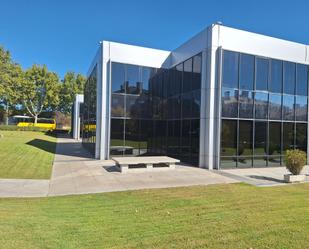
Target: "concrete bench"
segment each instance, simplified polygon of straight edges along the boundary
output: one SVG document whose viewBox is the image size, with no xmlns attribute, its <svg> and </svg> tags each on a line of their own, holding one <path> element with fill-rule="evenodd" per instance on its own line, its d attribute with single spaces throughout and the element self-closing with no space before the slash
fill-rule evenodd
<svg viewBox="0 0 309 249">
<path fill-rule="evenodd" d="M 121 172 L 124 173 L 130 171 L 130 172 L 137 171 L 135 172 L 148 171 L 160 170 L 169 169 L 173 169 L 175 168 L 175 164 L 180 162 L 180 160 L 165 156 L 152 156 L 150 157 L 117 157 L 111 158 L 117 163 L 115 164 L 119 167 Z"/>
</svg>

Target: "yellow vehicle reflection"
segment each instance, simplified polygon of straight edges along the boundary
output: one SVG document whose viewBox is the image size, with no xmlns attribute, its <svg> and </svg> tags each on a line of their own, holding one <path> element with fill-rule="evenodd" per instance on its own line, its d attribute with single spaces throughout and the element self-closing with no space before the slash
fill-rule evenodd
<svg viewBox="0 0 309 249">
<path fill-rule="evenodd" d="M 55 130 L 56 128 L 56 121 L 55 119 L 47 118 L 38 118 L 36 125 L 34 122 L 34 118 L 28 116 L 24 116 L 16 115 L 14 116 L 13 117 L 13 122 L 19 127 L 28 127 L 32 126 L 48 130 Z"/>
</svg>

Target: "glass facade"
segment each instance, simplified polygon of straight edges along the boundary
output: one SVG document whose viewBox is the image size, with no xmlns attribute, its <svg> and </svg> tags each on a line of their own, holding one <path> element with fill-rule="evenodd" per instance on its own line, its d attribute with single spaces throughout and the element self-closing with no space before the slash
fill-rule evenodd
<svg viewBox="0 0 309 249">
<path fill-rule="evenodd" d="M 300 64 L 229 51 L 223 51 L 221 97 L 221 131 L 220 168 L 239 168 L 254 167 L 277 166 L 284 164 L 283 160 L 286 149 L 296 148 L 307 151 L 308 93 L 308 66 Z"/>
<path fill-rule="evenodd" d="M 96 132 L 96 120 L 97 98 L 97 66 L 95 66 L 85 84 L 84 93 L 84 102 L 82 110 L 83 110 L 82 121 L 82 142 L 86 149 L 87 148 L 93 155 L 95 154 Z"/>
<path fill-rule="evenodd" d="M 170 69 L 157 69 L 117 63 L 112 62 L 111 85 L 112 92 L 111 105 L 111 120 L 110 155 L 129 155 L 133 156 L 150 155 L 168 155 L 179 159 L 183 161 L 197 164 L 199 155 L 199 138 L 201 82 L 201 66 L 202 60 L 199 54 Z"/>
</svg>

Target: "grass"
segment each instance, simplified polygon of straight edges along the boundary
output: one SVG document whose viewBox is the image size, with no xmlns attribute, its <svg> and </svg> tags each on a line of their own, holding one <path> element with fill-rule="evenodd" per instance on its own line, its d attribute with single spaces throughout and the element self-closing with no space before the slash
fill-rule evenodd
<svg viewBox="0 0 309 249">
<path fill-rule="evenodd" d="M 18 131 L 0 131 L 0 178 L 29 179 L 48 179 L 50 178 L 56 143 L 56 138 L 49 136 L 42 132 Z"/>
<path fill-rule="evenodd" d="M 109 248 L 208 248 L 214 249 L 229 248 L 308 248 L 309 231 L 309 184 L 301 184 L 268 188 L 259 188 L 243 184 L 230 184 L 228 185 L 215 185 L 203 187 L 193 187 L 111 193 L 75 196 L 29 199 L 0 199 L 0 243 L 3 248 Z"/>
</svg>

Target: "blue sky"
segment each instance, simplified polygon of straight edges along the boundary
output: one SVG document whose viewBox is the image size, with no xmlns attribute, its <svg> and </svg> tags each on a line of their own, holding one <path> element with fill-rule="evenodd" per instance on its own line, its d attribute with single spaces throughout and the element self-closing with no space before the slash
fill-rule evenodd
<svg viewBox="0 0 309 249">
<path fill-rule="evenodd" d="M 305 0 L 282 1 L 260 0 L 256 1 L 244 0 L 222 0 L 218 1 L 198 0 L 183 1 L 179 0 L 170 1 L 166 0 L 49 0 L 1 0 L 0 5 L 1 9 L 0 22 L 0 44 L 11 51 L 13 58 L 25 68 L 29 67 L 34 63 L 47 65 L 49 69 L 58 73 L 63 76 L 65 72 L 71 70 L 85 74 L 96 51 L 100 40 L 109 40 L 155 48 L 170 50 L 175 48 L 205 27 L 217 21 L 221 21 L 225 25 L 302 43 L 309 44 L 309 2 Z"/>
</svg>

